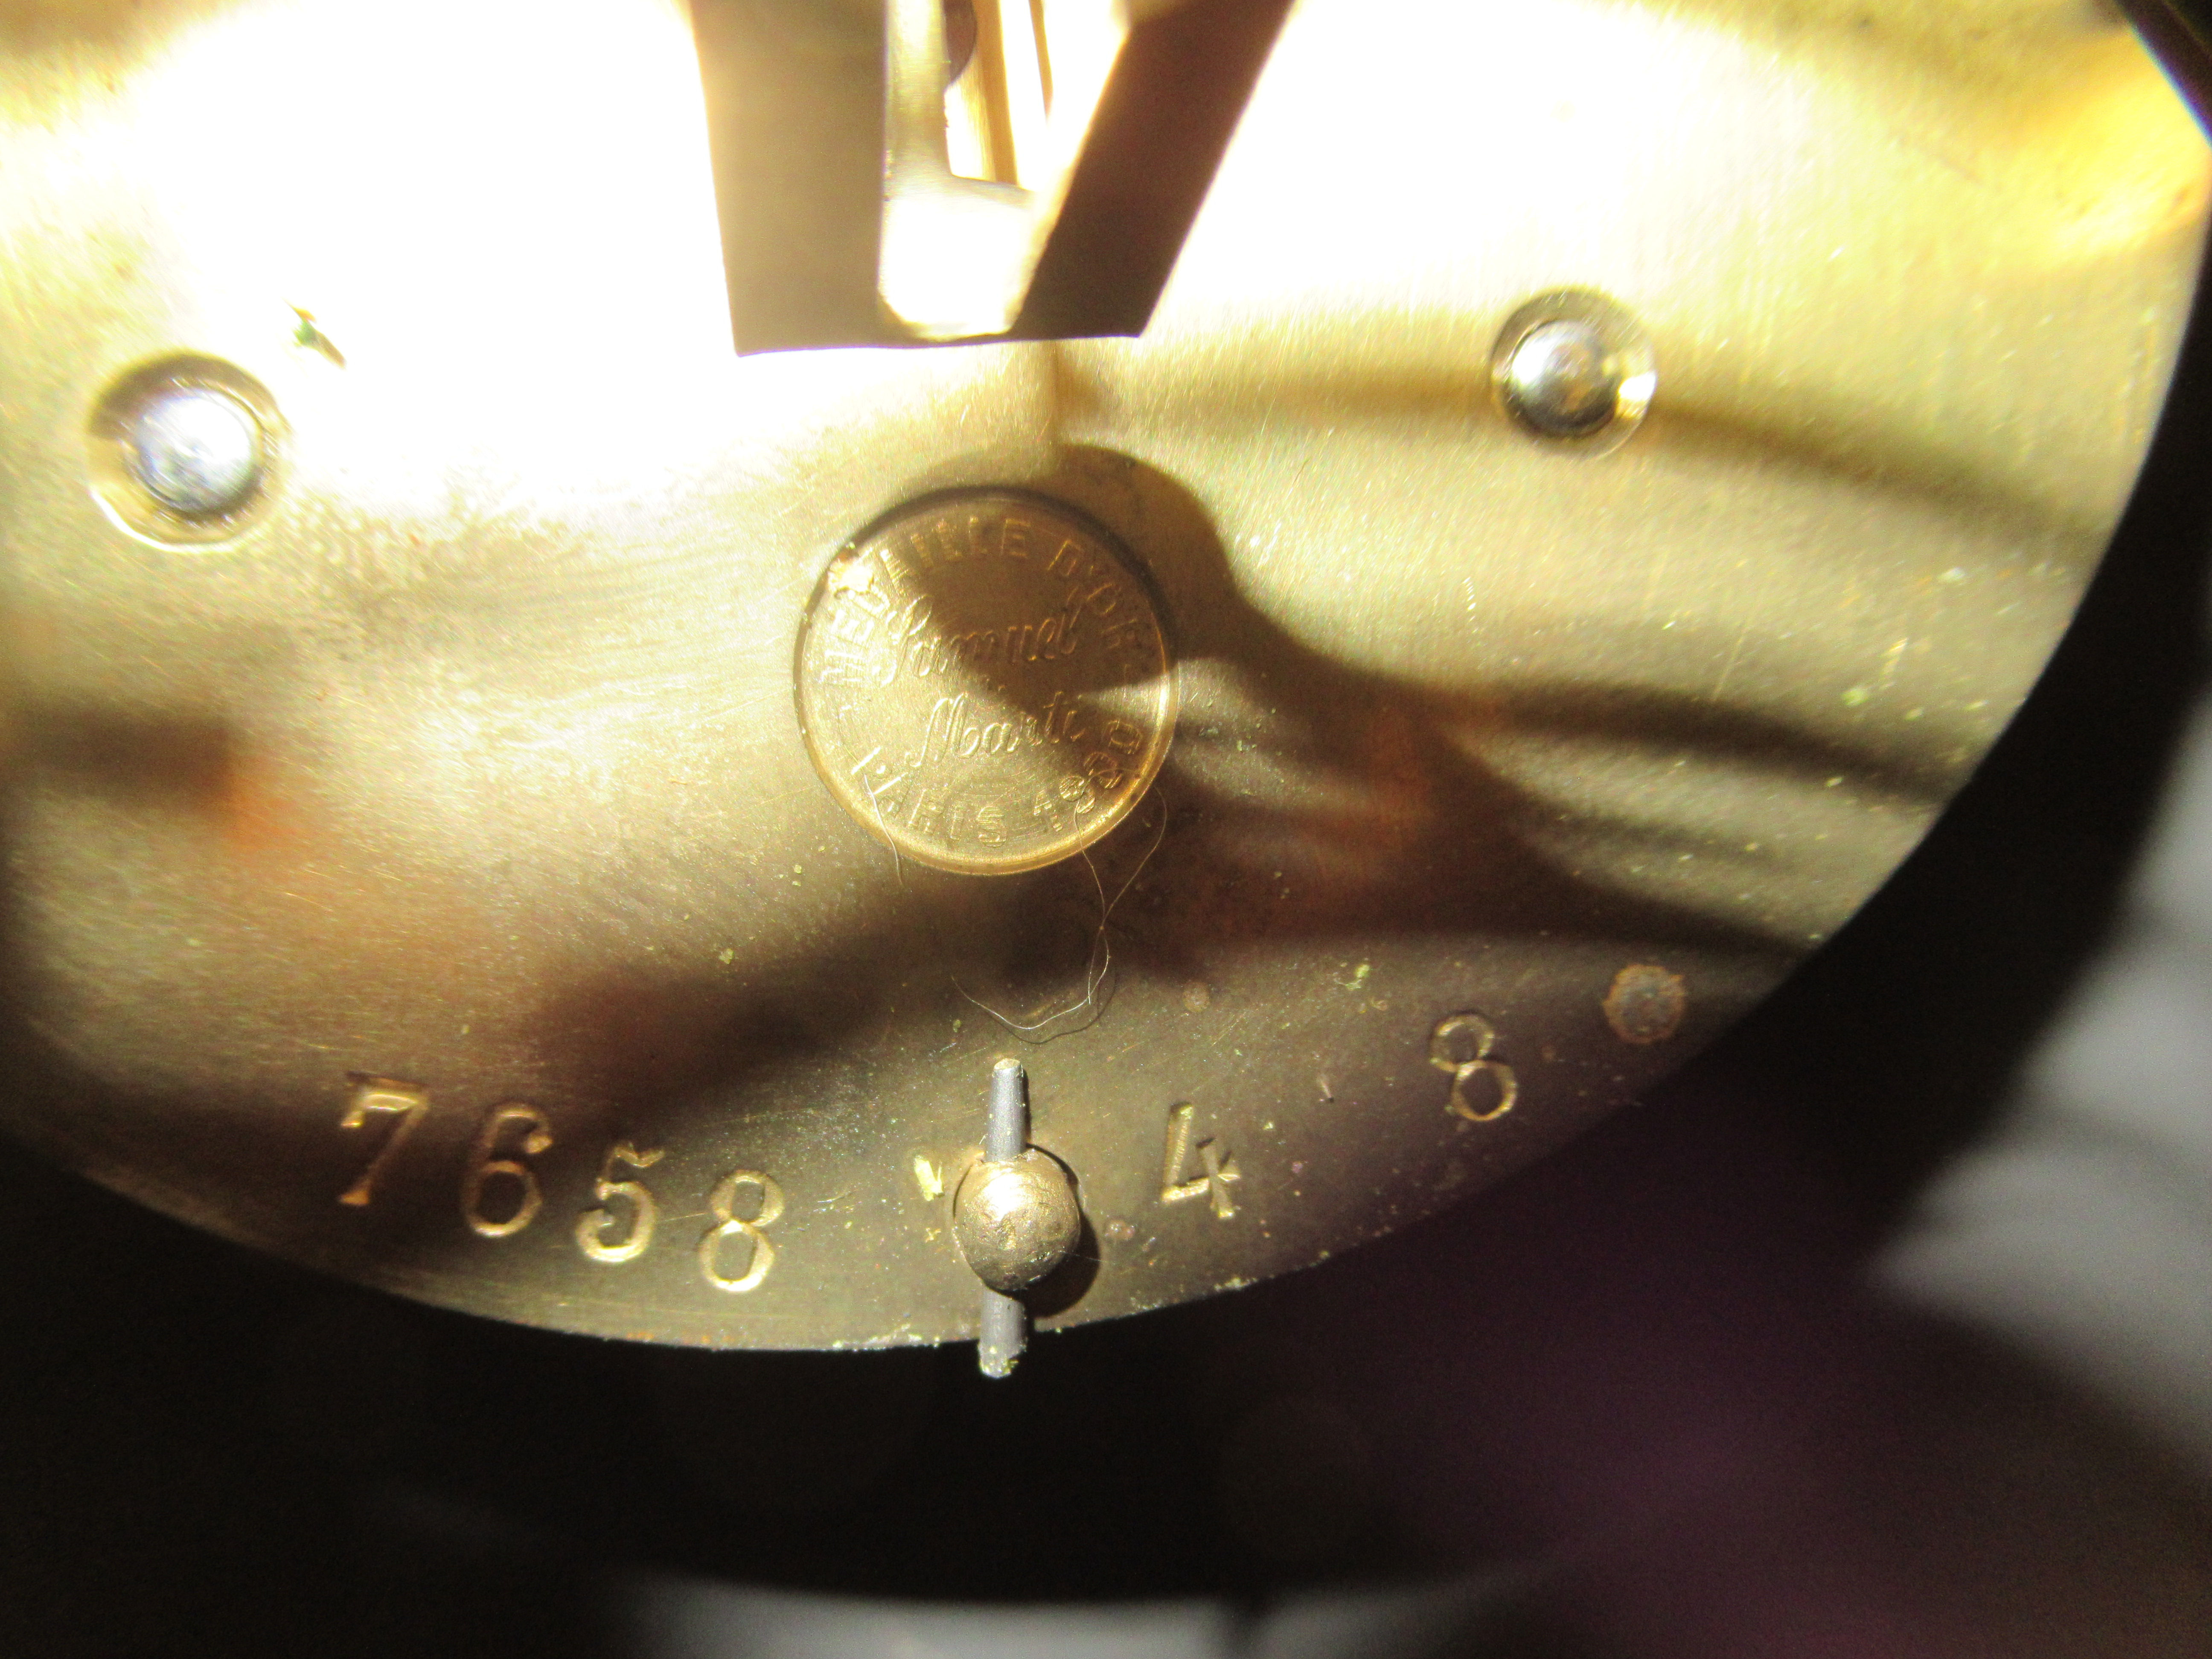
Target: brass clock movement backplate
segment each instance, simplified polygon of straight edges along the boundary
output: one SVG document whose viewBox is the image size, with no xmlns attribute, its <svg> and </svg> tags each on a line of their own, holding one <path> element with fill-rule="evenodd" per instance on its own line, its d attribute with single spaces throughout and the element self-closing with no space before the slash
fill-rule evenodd
<svg viewBox="0 0 2212 1659">
<path fill-rule="evenodd" d="M 2205 145 L 2136 37 L 2093 3 L 1308 0 L 1290 11 L 1147 328 L 1138 337 L 737 354 L 690 19 L 665 0 L 515 7 L 503 0 L 188 0 L 148 4 L 0 5 L 0 423 L 8 712 L 6 951 L 21 1065 L 1 1107 L 14 1131 L 149 1204 L 285 1255 L 437 1303 L 575 1331 L 734 1346 L 871 1346 L 973 1335 L 978 1291 L 951 1229 L 999 1057 L 1028 1068 L 1031 1139 L 1074 1179 L 1082 1239 L 1029 1304 L 1044 1325 L 1128 1314 L 1309 1265 L 1498 1181 L 1645 1087 L 1753 1005 L 1885 879 L 2011 716 L 2068 619 L 2127 498 L 2170 375 L 2205 228 Z"/>
</svg>

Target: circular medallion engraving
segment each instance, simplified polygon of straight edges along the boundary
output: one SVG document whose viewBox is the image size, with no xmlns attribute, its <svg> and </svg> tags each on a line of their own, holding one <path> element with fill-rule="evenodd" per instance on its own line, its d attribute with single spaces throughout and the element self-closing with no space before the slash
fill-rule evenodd
<svg viewBox="0 0 2212 1659">
<path fill-rule="evenodd" d="M 1156 775 L 1171 739 L 1176 698 L 1170 657 L 1152 598 L 1128 558 L 1102 531 L 1067 510 L 1027 495 L 992 492 L 944 497 L 900 512 L 837 553 L 811 601 L 800 635 L 797 665 L 799 716 L 811 756 L 827 785 L 858 820 L 902 854 L 945 870 L 1009 874 L 1066 859 L 1099 838 L 1130 811 Z"/>
</svg>

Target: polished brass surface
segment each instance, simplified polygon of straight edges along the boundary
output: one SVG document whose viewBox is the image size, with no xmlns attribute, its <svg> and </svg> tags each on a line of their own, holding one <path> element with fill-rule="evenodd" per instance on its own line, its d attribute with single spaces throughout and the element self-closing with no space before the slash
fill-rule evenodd
<svg viewBox="0 0 2212 1659">
<path fill-rule="evenodd" d="M 1895 867 L 2016 708 L 2068 617 L 2127 497 L 2169 376 L 2205 226 L 2204 141 L 2133 34 L 2087 5 L 1306 0 L 1287 21 L 1141 337 L 735 356 L 701 74 L 686 13 L 659 0 L 514 9 L 490 0 L 183 0 L 142 6 L 0 3 L 0 471 L 9 731 L 7 948 L 20 1066 L 0 1106 L 15 1132 L 149 1203 L 295 1259 L 448 1305 L 574 1330 L 717 1346 L 876 1345 L 974 1334 L 978 1288 L 950 1232 L 992 1060 L 1018 1050 L 1035 1085 L 1034 1140 L 1080 1176 L 1085 1242 L 1030 1297 L 1041 1325 L 1133 1313 L 1311 1263 L 1501 1178 L 1636 1093 L 1749 1007 Z M 826 784 L 802 730 L 806 659 L 845 546 L 915 504 L 1018 501 L 1129 563 L 1174 653 L 1175 734 L 1152 786 L 1079 854 L 987 877 L 964 843 L 931 864 Z M 112 392 L 186 359 L 258 390 L 273 463 L 214 540 L 131 522 L 116 505 Z M 1660 380 L 1640 426 L 1613 448 L 1535 436 L 1496 400 L 1492 352 L 1516 311 L 1567 290 L 1606 296 L 1644 331 Z M 936 699 L 866 716 L 909 728 L 858 740 L 923 743 Z M 945 590 L 992 629 L 1011 589 Z"/>
<path fill-rule="evenodd" d="M 902 854 L 940 868 L 976 873 L 1016 873 L 1076 854 L 1125 818 L 1156 777 L 1174 732 L 1175 691 L 1171 659 L 1144 580 L 1104 534 L 1043 499 L 969 491 L 903 511 L 831 560 L 801 628 L 797 671 L 799 720 L 823 781 L 863 825 Z"/>
</svg>

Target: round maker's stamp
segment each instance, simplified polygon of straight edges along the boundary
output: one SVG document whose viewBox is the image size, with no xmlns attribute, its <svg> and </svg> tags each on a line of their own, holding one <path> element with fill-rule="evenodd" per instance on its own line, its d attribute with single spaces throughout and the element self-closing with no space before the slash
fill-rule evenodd
<svg viewBox="0 0 2212 1659">
<path fill-rule="evenodd" d="M 1089 520 L 1042 499 L 1010 492 L 969 492 L 929 500 L 897 513 L 837 553 L 810 604 L 797 651 L 797 696 L 801 728 L 823 781 L 859 821 L 901 854 L 947 871 L 1012 874 L 1067 858 L 1099 838 L 1128 813 L 1156 776 L 1172 738 L 1176 698 L 1171 657 L 1152 596 L 1125 552 Z"/>
</svg>

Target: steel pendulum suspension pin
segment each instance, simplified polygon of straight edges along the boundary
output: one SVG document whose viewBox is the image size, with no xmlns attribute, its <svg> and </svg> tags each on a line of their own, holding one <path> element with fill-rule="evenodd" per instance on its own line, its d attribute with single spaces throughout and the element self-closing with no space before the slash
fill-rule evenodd
<svg viewBox="0 0 2212 1659">
<path fill-rule="evenodd" d="M 958 1232 L 963 1253 L 986 1282 L 981 1291 L 977 1359 L 983 1375 L 999 1379 L 1009 1376 L 1026 1347 L 1029 1322 L 1026 1307 L 1017 1297 L 994 1288 L 985 1270 L 968 1249 L 968 1229 L 963 1226 Z M 984 1152 L 985 1165 L 1009 1164 L 1027 1149 L 1028 1113 L 1026 1074 L 1019 1061 L 1007 1057 L 995 1063 L 991 1080 Z M 967 1222 L 975 1207 L 973 1200 L 960 1203 L 959 1222 Z M 970 1188 L 963 1185 L 961 1199 L 967 1201 Z"/>
<path fill-rule="evenodd" d="M 1021 1063 L 1008 1057 L 996 1061 L 992 1078 L 982 1160 L 970 1170 L 954 1200 L 954 1234 L 962 1255 L 982 1284 L 978 1349 L 979 1365 L 985 1375 L 997 1378 L 1009 1376 L 1026 1346 L 1030 1315 L 1018 1293 L 1044 1279 L 1066 1259 L 1081 1234 L 1081 1216 L 1071 1181 L 1058 1162 L 1028 1145 L 1027 1078 Z"/>
<path fill-rule="evenodd" d="M 1018 1060 L 1004 1057 L 995 1063 L 992 1075 L 984 1151 L 985 1162 L 995 1164 L 1013 1161 L 1027 1150 L 1029 1121 L 1026 1073 Z"/>
</svg>

